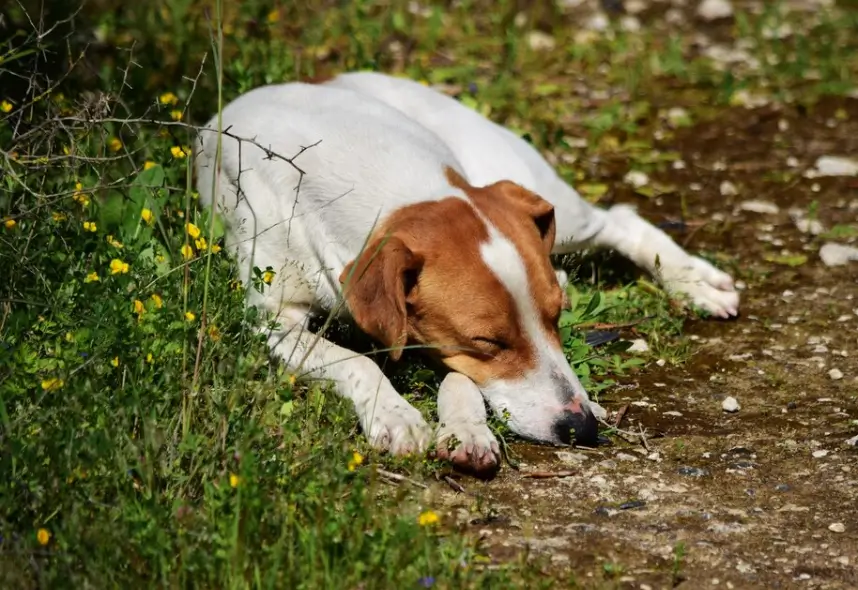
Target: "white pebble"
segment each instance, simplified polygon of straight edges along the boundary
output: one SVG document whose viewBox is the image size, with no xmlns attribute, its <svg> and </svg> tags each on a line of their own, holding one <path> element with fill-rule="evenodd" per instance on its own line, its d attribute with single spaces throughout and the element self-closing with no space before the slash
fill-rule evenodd
<svg viewBox="0 0 858 590">
<path fill-rule="evenodd" d="M 836 522 L 838 523 L 833 523 L 828 526 L 828 529 L 833 532 L 837 533 L 841 533 L 845 532 L 845 525 L 842 523 Z"/>
<path fill-rule="evenodd" d="M 722 196 L 734 196 L 738 194 L 738 191 L 736 187 L 732 182 L 725 180 L 720 184 L 719 191 Z"/>
<path fill-rule="evenodd" d="M 627 349 L 627 352 L 645 352 L 649 351 L 649 347 L 645 339 L 640 338 L 632 341 L 632 345 Z"/>
<path fill-rule="evenodd" d="M 812 178 L 823 176 L 853 176 L 858 175 L 858 161 L 844 157 L 838 156 L 823 156 L 818 158 L 813 168 L 805 172 L 805 177 Z"/>
<path fill-rule="evenodd" d="M 852 246 L 848 246 L 831 242 L 828 242 L 821 247 L 819 253 L 821 259 L 826 266 L 837 266 L 844 265 L 852 261 L 858 261 L 858 248 Z"/>
<path fill-rule="evenodd" d="M 733 13 L 733 8 L 731 3 L 726 0 L 703 0 L 698 7 L 697 11 L 697 15 L 705 21 L 710 21 L 718 19 L 730 17 Z"/>
<path fill-rule="evenodd" d="M 780 210 L 776 204 L 770 202 L 758 200 L 748 200 L 739 204 L 738 208 L 739 210 L 763 214 L 777 214 Z"/>
<path fill-rule="evenodd" d="M 842 379 L 844 375 L 842 371 L 836 368 L 834 368 L 829 371 L 828 376 L 829 374 L 830 379 L 834 380 L 838 380 Z"/>
<path fill-rule="evenodd" d="M 556 45 L 555 39 L 550 35 L 541 31 L 531 31 L 528 36 L 528 44 L 533 51 L 549 51 L 554 49 Z"/>
<path fill-rule="evenodd" d="M 648 184 L 649 183 L 649 179 L 648 175 L 640 171 L 632 170 L 626 174 L 624 178 L 624 182 L 630 185 L 635 188 L 639 188 Z"/>
<path fill-rule="evenodd" d="M 741 407 L 738 401 L 732 396 L 727 396 L 722 402 L 721 406 L 724 411 L 729 413 L 733 413 L 738 412 Z"/>
<path fill-rule="evenodd" d="M 829 451 L 824 449 L 820 449 L 812 452 L 812 457 L 815 458 L 822 458 L 828 455 Z"/>
</svg>

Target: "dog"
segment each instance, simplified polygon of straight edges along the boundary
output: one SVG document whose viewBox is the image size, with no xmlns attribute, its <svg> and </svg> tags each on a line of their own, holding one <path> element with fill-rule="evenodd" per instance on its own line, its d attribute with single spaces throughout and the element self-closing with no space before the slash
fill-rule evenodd
<svg viewBox="0 0 858 590">
<path fill-rule="evenodd" d="M 258 87 L 232 101 L 222 110 L 221 165 L 217 168 L 218 120 L 216 116 L 199 132 L 194 149 L 197 189 L 204 206 L 216 206 L 227 222 L 226 248 L 237 256 L 250 303 L 274 315 L 276 327 L 266 331 L 271 352 L 305 377 L 331 380 L 337 392 L 353 402 L 364 433 L 374 447 L 396 454 L 423 452 L 435 439 L 437 454 L 462 468 L 483 472 L 499 466 L 499 446 L 488 425 L 484 401 L 521 437 L 548 444 L 594 444 L 598 427 L 589 398 L 563 354 L 557 324 L 565 299 L 566 275 L 552 267 L 549 256 L 592 247 L 612 248 L 653 274 L 672 295 L 681 296 L 723 319 L 737 314 L 739 299 L 730 276 L 687 252 L 625 205 L 603 210 L 584 201 L 527 142 L 449 97 L 413 81 L 375 73 L 346 73 L 318 85 L 296 82 Z M 375 362 L 308 331 L 310 317 L 332 311 L 353 321 L 398 359 L 404 346 L 418 346 L 448 368 L 438 390 L 439 427 L 433 433 L 420 413 L 397 392 Z M 261 290 L 253 288 L 253 269 L 275 269 L 273 280 Z"/>
</svg>

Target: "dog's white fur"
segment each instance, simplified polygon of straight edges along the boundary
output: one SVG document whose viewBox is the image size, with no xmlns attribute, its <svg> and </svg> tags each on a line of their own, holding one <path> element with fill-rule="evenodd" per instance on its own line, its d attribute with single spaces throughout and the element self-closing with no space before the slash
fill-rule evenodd
<svg viewBox="0 0 858 590">
<path fill-rule="evenodd" d="M 335 309 L 342 295 L 339 274 L 359 255 L 376 223 L 401 207 L 452 196 L 467 200 L 467 196 L 451 185 L 443 169 L 454 169 L 474 187 L 509 179 L 539 194 L 554 205 L 557 230 L 555 254 L 593 246 L 615 249 L 655 275 L 670 292 L 684 295 L 719 317 L 737 314 L 738 299 L 730 277 L 699 258 L 689 256 L 665 234 L 642 219 L 629 207 L 617 206 L 607 211 L 591 206 L 561 180 L 540 155 L 523 140 L 452 99 L 414 82 L 370 73 L 345 74 L 323 85 L 290 84 L 262 87 L 245 94 L 227 106 L 222 113 L 224 128 L 286 157 L 319 142 L 294 162 L 306 172 L 297 193 L 299 174 L 294 167 L 253 144 L 223 136 L 222 166 L 215 172 L 216 133 L 203 131 L 195 149 L 198 190 L 204 204 L 218 203 L 228 222 L 227 247 L 238 255 L 243 282 L 250 285 L 252 267 L 276 269 L 274 282 L 262 294 L 249 287 L 249 302 L 275 314 L 280 326 L 268 336 L 272 351 L 309 377 L 332 379 L 338 392 L 353 401 L 366 435 L 375 446 L 400 454 L 425 448 L 431 433 L 421 414 L 398 394 L 374 362 L 306 331 L 310 313 Z M 497 453 L 497 443 L 487 427 L 483 396 L 496 411 L 508 411 L 513 429 L 530 438 L 557 442 L 549 427 L 558 410 L 557 382 L 562 381 L 586 407 L 587 396 L 559 349 L 551 344 L 536 318 L 527 283 L 527 268 L 513 245 L 485 219 L 491 239 L 482 246 L 482 259 L 513 297 L 528 336 L 538 352 L 536 368 L 520 380 L 496 380 L 478 388 L 465 376 L 451 372 L 439 390 L 440 441 L 456 438 L 460 451 L 476 464 Z M 515 394 L 524 388 L 531 392 L 527 398 Z M 217 128 L 216 117 L 206 127 Z"/>
</svg>

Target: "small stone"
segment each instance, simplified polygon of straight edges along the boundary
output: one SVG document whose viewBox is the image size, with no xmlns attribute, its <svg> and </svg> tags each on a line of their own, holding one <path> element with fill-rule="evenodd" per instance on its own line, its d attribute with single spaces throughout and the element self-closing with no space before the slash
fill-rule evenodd
<svg viewBox="0 0 858 590">
<path fill-rule="evenodd" d="M 588 460 L 589 458 L 586 454 L 582 453 L 576 453 L 563 451 L 559 451 L 555 453 L 555 454 L 559 460 L 565 464 L 574 465 L 579 465 Z"/>
<path fill-rule="evenodd" d="M 740 203 L 738 209 L 742 211 L 764 214 L 777 214 L 780 210 L 778 206 L 773 203 L 760 200 L 749 200 Z"/>
<path fill-rule="evenodd" d="M 639 188 L 644 186 L 649 183 L 649 179 L 648 175 L 640 171 L 630 170 L 624 177 L 624 182 L 630 185 L 634 188 Z"/>
<path fill-rule="evenodd" d="M 700 18 L 706 21 L 711 21 L 729 17 L 733 15 L 733 6 L 728 0 L 703 0 L 698 7 L 697 14 Z"/>
<path fill-rule="evenodd" d="M 620 20 L 620 27 L 623 31 L 630 32 L 638 32 L 641 28 L 641 24 L 638 18 L 634 16 L 630 15 L 625 15 Z"/>
<path fill-rule="evenodd" d="M 678 417 L 682 417 L 683 414 L 681 412 L 672 410 L 673 411 L 667 411 L 662 414 L 666 416 Z"/>
<path fill-rule="evenodd" d="M 649 351 L 649 347 L 645 339 L 640 338 L 632 341 L 632 345 L 627 349 L 627 352 L 645 352 Z"/>
<path fill-rule="evenodd" d="M 829 451 L 824 449 L 820 449 L 812 452 L 812 457 L 815 458 L 822 458 L 826 457 L 829 453 Z"/>
<path fill-rule="evenodd" d="M 619 509 L 622 510 L 628 510 L 641 508 L 646 506 L 646 502 L 642 500 L 634 500 L 620 504 Z"/>
<path fill-rule="evenodd" d="M 830 379 L 834 380 L 838 380 L 842 379 L 844 375 L 842 371 L 836 368 L 832 368 L 828 373 Z"/>
<path fill-rule="evenodd" d="M 683 466 L 683 467 L 678 468 L 677 472 L 681 475 L 692 477 L 703 477 L 709 474 L 708 470 L 700 468 L 694 467 Z"/>
<path fill-rule="evenodd" d="M 845 525 L 842 523 L 836 522 L 838 523 L 833 523 L 828 526 L 828 529 L 833 532 L 837 533 L 841 533 L 845 532 Z"/>
<path fill-rule="evenodd" d="M 858 175 L 858 161 L 844 157 L 838 156 L 823 156 L 818 158 L 813 168 L 805 172 L 804 176 L 808 178 L 813 178 L 825 176 L 853 176 Z"/>
<path fill-rule="evenodd" d="M 535 51 L 549 51 L 554 49 L 556 45 L 555 39 L 550 35 L 541 31 L 531 31 L 528 35 L 528 44 L 531 49 Z"/>
<path fill-rule="evenodd" d="M 620 452 L 616 454 L 615 458 L 621 461 L 632 462 L 639 460 L 635 456 L 625 453 Z"/>
<path fill-rule="evenodd" d="M 790 486 L 787 484 L 779 484 L 775 486 L 775 490 L 781 492 L 785 492 L 790 490 Z"/>
<path fill-rule="evenodd" d="M 721 406 L 723 411 L 730 413 L 734 413 L 739 411 L 741 406 L 736 399 L 732 396 L 727 396 L 722 402 Z"/>
<path fill-rule="evenodd" d="M 587 30 L 600 32 L 606 30 L 609 25 L 609 19 L 604 13 L 596 13 L 586 21 L 584 26 Z"/>
<path fill-rule="evenodd" d="M 845 441 L 845 442 L 847 446 L 851 446 L 858 447 L 858 435 L 855 436 Z"/>
<path fill-rule="evenodd" d="M 831 242 L 828 242 L 821 247 L 819 253 L 821 259 L 827 267 L 844 265 L 853 261 L 858 261 L 858 248 L 839 244 Z"/>
<path fill-rule="evenodd" d="M 687 110 L 681 107 L 671 107 L 667 113 L 667 120 L 671 127 L 687 126 L 691 124 L 691 118 Z"/>
<path fill-rule="evenodd" d="M 725 180 L 720 184 L 719 191 L 722 196 L 734 196 L 738 194 L 738 191 L 736 187 L 732 182 Z"/>
</svg>

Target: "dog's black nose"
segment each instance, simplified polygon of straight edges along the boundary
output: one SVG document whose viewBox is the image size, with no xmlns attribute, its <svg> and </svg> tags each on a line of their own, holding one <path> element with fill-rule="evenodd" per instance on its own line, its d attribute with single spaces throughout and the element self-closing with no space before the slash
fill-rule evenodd
<svg viewBox="0 0 858 590">
<path fill-rule="evenodd" d="M 553 426 L 553 430 L 557 438 L 564 444 L 570 444 L 573 439 L 577 443 L 586 446 L 596 446 L 598 439 L 598 423 L 595 417 L 589 409 L 583 409 L 579 412 L 565 411 Z"/>
</svg>

